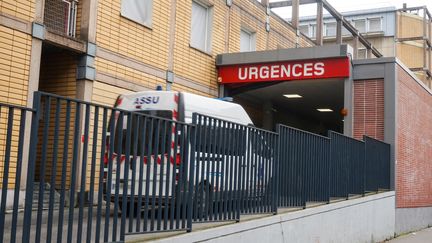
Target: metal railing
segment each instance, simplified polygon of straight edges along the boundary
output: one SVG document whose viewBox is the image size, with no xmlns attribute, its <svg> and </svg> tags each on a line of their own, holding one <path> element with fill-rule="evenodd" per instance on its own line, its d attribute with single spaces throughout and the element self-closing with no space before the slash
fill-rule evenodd
<svg viewBox="0 0 432 243">
<path fill-rule="evenodd" d="M 75 37 L 76 35 L 77 9 L 78 4 L 78 0 L 45 0 L 44 19 L 44 24 L 48 30 L 58 34 L 65 35 L 71 37 Z"/>
<path fill-rule="evenodd" d="M 329 198 L 329 173 L 330 153 L 329 149 L 330 145 L 330 139 L 325 137 L 283 125 L 278 125 L 277 128 L 280 138 L 279 146 L 280 150 L 279 157 L 279 163 L 278 201 L 278 206 L 283 207 L 301 207 L 305 208 L 307 202 L 328 202 Z"/>
<path fill-rule="evenodd" d="M 1 186 L 0 217 L 0 241 L 9 239 L 12 242 L 17 242 L 17 237 L 16 233 L 22 227 L 22 215 L 19 210 L 23 207 L 20 204 L 24 195 L 22 195 L 21 190 L 25 185 L 22 184 L 22 179 L 23 173 L 27 173 L 23 167 L 23 160 L 28 159 L 23 157 L 25 146 L 25 134 L 29 132 L 30 127 L 27 126 L 26 121 L 28 117 L 32 117 L 35 111 L 32 109 L 6 104 L 0 103 L 0 176 Z M 12 212 L 7 215 L 6 212 Z"/>
<path fill-rule="evenodd" d="M 274 212 L 272 193 L 275 183 L 274 170 L 276 163 L 277 134 L 272 132 L 219 119 L 195 113 L 192 119 L 197 128 L 196 153 L 195 175 L 194 212 L 193 217 L 194 221 L 240 220 L 240 213 L 263 213 Z"/>
<path fill-rule="evenodd" d="M 0 104 L 0 179 L 1 183 L 0 222 L 0 238 L 4 242 L 104 242 L 125 241 L 129 235 L 179 230 L 191 231 L 193 222 L 239 221 L 241 214 L 276 213 L 279 207 L 306 207 L 309 202 L 329 203 L 332 197 L 347 198 L 351 195 L 390 188 L 390 145 L 367 137 L 360 141 L 332 132 L 326 137 L 282 125 L 277 125 L 277 133 L 195 113 L 191 124 L 149 115 L 40 92 L 35 92 L 33 109 Z"/>
</svg>

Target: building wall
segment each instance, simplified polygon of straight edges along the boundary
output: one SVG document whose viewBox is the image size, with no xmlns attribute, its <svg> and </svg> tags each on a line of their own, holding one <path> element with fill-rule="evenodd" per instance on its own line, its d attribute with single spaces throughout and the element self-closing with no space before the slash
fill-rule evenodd
<svg viewBox="0 0 432 243">
<path fill-rule="evenodd" d="M 424 50 L 423 46 L 424 40 L 414 40 L 410 41 L 398 42 L 396 45 L 396 55 L 407 67 L 412 68 L 423 68 L 425 67 L 432 71 L 432 60 L 429 60 L 430 53 L 432 50 L 426 51 L 426 60 L 424 60 Z M 423 38 L 424 32 L 423 17 L 416 15 L 402 12 L 398 12 L 397 17 L 397 28 L 396 32 L 397 34 L 397 38 L 411 38 L 418 37 Z M 431 87 L 431 80 L 427 78 L 425 71 L 416 72 L 417 77 L 424 83 L 429 87 Z M 432 32 L 432 24 L 429 24 L 429 29 L 430 27 Z"/>
<path fill-rule="evenodd" d="M 354 94 L 353 101 L 353 134 L 354 138 L 362 140 L 364 135 L 383 141 L 384 141 L 384 79 L 376 79 L 372 80 L 354 80 L 353 93 Z"/>
<path fill-rule="evenodd" d="M 266 32 L 265 25 L 267 16 L 265 7 L 255 0 L 236 0 L 231 7 L 226 6 L 226 1 L 210 0 L 205 2 L 213 6 L 213 17 L 211 50 L 206 52 L 190 47 L 191 15 L 192 1 L 153 1 L 153 23 L 151 28 L 138 24 L 121 16 L 121 0 L 111 0 L 99 2 L 97 25 L 97 40 L 98 52 L 95 63 L 97 73 L 96 80 L 109 86 L 105 88 L 118 87 L 131 91 L 154 89 L 156 85 L 161 85 L 165 88 L 167 71 L 174 72 L 173 90 L 182 90 L 207 96 L 216 96 L 218 91 L 217 72 L 215 65 L 215 58 L 217 54 L 240 51 L 240 28 L 246 28 L 256 34 L 256 50 L 264 50 L 295 47 L 297 41 L 299 46 L 313 46 L 312 41 L 305 37 L 297 37 L 292 27 L 282 19 L 272 13 L 269 17 L 270 25 L 270 32 Z M 94 90 L 94 96 L 98 96 L 99 90 Z M 113 103 L 114 99 L 106 102 Z"/>
<path fill-rule="evenodd" d="M 432 163 L 430 158 L 432 157 L 432 131 L 430 128 L 430 121 L 432 118 L 432 111 L 429 106 L 432 102 L 432 93 L 419 83 L 402 68 L 398 65 L 397 74 L 398 79 L 397 94 L 397 152 L 396 157 L 397 161 L 396 168 L 396 200 L 398 208 L 402 208 L 423 207 L 432 206 Z"/>
<path fill-rule="evenodd" d="M 2 0 L 0 3 L 0 95 L 0 103 L 3 103 L 24 106 L 27 104 L 28 81 L 30 70 L 30 61 L 31 45 L 32 39 L 28 32 L 18 28 L 12 28 L 18 23 L 25 23 L 34 19 L 34 0 Z M 17 155 L 18 149 L 19 124 L 21 117 L 19 111 L 15 110 L 14 114 L 12 132 L 10 156 L 10 162 L 8 188 L 14 188 L 15 184 Z M 0 158 L 5 158 L 7 133 L 8 109 L 3 107 L 0 112 Z M 4 159 L 0 163 L 0 181 L 3 181 Z M 0 189 L 4 186 L 0 184 Z M 21 27 L 26 24 L 20 24 Z"/>
</svg>

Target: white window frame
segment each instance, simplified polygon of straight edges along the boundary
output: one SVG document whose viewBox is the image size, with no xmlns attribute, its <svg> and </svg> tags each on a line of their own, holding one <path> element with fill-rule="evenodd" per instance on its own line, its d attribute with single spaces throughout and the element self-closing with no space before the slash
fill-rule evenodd
<svg viewBox="0 0 432 243">
<path fill-rule="evenodd" d="M 379 32 L 383 31 L 383 24 L 382 17 L 369 17 L 371 18 L 367 18 L 367 32 Z M 373 20 L 378 20 L 380 21 L 380 25 L 379 30 L 374 30 L 372 31 L 370 27 L 370 21 Z"/>
<path fill-rule="evenodd" d="M 153 10 L 153 0 L 122 0 L 121 3 L 121 16 L 134 22 L 145 26 L 149 28 L 152 28 Z M 134 14 L 132 11 L 128 11 L 127 6 L 127 4 L 129 4 L 134 1 L 148 1 L 151 7 L 147 9 L 144 9 L 144 11 L 148 11 L 144 15 L 149 17 L 145 20 L 141 18 L 139 17 L 141 16 L 134 16 Z"/>
<path fill-rule="evenodd" d="M 241 28 L 241 30 L 239 31 L 246 33 L 248 36 L 249 34 L 249 48 L 250 49 L 241 51 L 241 39 L 240 40 L 240 52 L 245 52 L 256 51 L 256 32 L 249 30 L 251 29 L 245 28 Z M 241 34 L 240 33 L 240 38 L 241 38 Z"/>
<path fill-rule="evenodd" d="M 192 30 L 192 16 L 193 14 L 191 10 L 191 22 L 190 43 L 190 47 L 199 50 L 208 54 L 212 53 L 211 52 L 212 32 L 213 8 L 214 7 L 206 2 L 198 0 L 194 0 L 191 5 L 196 4 L 206 9 L 206 15 L 205 32 L 204 49 L 200 47 L 193 44 L 192 37 L 193 39 Z"/>
<path fill-rule="evenodd" d="M 310 24 L 309 29 L 309 38 L 316 38 L 316 24 Z"/>
<path fill-rule="evenodd" d="M 364 30 L 363 32 L 359 30 L 360 33 L 366 33 L 367 31 L 367 24 L 368 26 L 367 19 L 365 18 L 360 18 L 358 19 L 353 19 L 352 22 L 354 27 L 358 30 L 358 28 L 356 26 L 355 22 L 358 21 L 363 21 L 364 23 Z"/>
<path fill-rule="evenodd" d="M 328 22 L 324 24 L 324 36 L 329 37 L 336 36 L 337 30 L 337 23 L 335 22 Z M 327 30 L 328 24 L 334 24 L 335 27 L 334 30 L 335 33 L 331 35 L 329 35 L 327 34 Z"/>
</svg>

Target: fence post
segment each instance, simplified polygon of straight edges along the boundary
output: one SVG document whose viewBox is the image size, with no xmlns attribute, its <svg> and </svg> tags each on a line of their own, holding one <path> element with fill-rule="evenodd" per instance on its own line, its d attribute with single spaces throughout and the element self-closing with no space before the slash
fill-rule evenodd
<svg viewBox="0 0 432 243">
<path fill-rule="evenodd" d="M 191 232 L 192 230 L 192 216 L 193 212 L 192 209 L 194 205 L 193 206 L 193 201 L 194 183 L 195 162 L 196 140 L 196 131 L 197 117 L 195 113 L 193 115 L 192 122 L 192 126 L 191 124 L 189 128 L 190 146 L 190 157 L 189 170 L 188 192 L 187 213 L 187 232 Z"/>
<path fill-rule="evenodd" d="M 279 168 L 280 164 L 280 155 L 281 147 L 280 149 L 281 144 L 280 139 L 280 126 L 278 123 L 276 130 L 277 136 L 276 143 L 277 143 L 275 147 L 274 158 L 272 172 L 273 182 L 272 203 L 272 210 L 274 215 L 278 214 L 277 213 L 278 204 L 279 200 L 279 183 L 280 174 L 279 176 L 280 170 Z"/>
<path fill-rule="evenodd" d="M 30 235 L 31 223 L 32 211 L 33 191 L 33 187 L 35 172 L 35 166 L 37 150 L 39 121 L 41 112 L 40 105 L 41 107 L 41 94 L 38 92 L 34 92 L 34 96 L 33 105 L 34 113 L 32 117 L 29 153 L 27 173 L 26 187 L 25 200 L 24 214 L 23 231 L 22 242 L 30 242 Z"/>
</svg>

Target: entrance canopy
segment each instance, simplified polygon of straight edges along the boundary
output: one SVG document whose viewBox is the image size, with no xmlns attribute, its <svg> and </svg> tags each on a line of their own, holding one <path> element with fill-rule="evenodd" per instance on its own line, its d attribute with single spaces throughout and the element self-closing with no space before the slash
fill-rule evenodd
<svg viewBox="0 0 432 243">
<path fill-rule="evenodd" d="M 273 130 L 276 123 L 281 123 L 317 133 L 323 133 L 329 130 L 343 132 L 345 118 L 339 112 L 342 108 L 350 107 L 351 93 L 351 48 L 347 45 L 332 45 L 319 47 L 286 49 L 268 51 L 222 54 L 217 57 L 218 77 L 219 84 L 224 92 L 222 96 L 231 96 L 236 101 L 248 109 L 254 123 L 258 126 Z"/>
<path fill-rule="evenodd" d="M 316 79 L 339 78 L 348 78 L 350 75 L 349 45 L 330 45 L 332 46 L 306 48 L 284 49 L 268 51 L 222 54 L 217 56 L 216 64 L 218 68 L 218 80 L 220 84 L 245 84 L 249 83 L 283 81 L 302 80 Z"/>
</svg>

